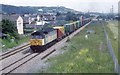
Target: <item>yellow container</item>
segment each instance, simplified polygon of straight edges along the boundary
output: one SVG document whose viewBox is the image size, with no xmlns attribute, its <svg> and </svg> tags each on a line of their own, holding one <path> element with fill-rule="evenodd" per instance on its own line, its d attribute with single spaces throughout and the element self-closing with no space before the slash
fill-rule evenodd
<svg viewBox="0 0 120 75">
<path fill-rule="evenodd" d="M 64 26 L 56 26 L 52 28 L 57 29 L 58 29 L 64 34 L 65 33 L 65 29 Z"/>
</svg>

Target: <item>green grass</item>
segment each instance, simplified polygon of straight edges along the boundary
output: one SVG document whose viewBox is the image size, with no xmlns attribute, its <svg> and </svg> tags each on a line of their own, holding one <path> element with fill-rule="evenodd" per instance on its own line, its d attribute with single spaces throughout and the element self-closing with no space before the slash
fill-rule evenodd
<svg viewBox="0 0 120 75">
<path fill-rule="evenodd" d="M 118 53 L 118 61 L 120 65 L 120 53 L 119 55 L 120 51 L 120 40 L 118 40 L 118 50 L 119 48 Z M 120 39 L 120 31 L 118 31 L 118 39 Z M 118 21 L 118 25 L 120 25 L 120 21 Z M 118 29 L 120 29 L 120 26 L 118 26 Z"/>
<path fill-rule="evenodd" d="M 23 43 L 26 42 L 30 41 L 29 40 L 29 37 L 28 36 L 26 37 L 21 38 L 18 40 L 16 40 L 13 42 L 7 39 L 0 39 L 2 40 L 2 44 L 6 46 L 4 47 L 2 47 L 2 51 L 6 51 L 7 49 L 12 48 L 16 46 L 18 46 Z"/>
<path fill-rule="evenodd" d="M 93 23 L 91 24 L 87 27 L 74 37 L 72 38 L 70 42 L 67 42 L 70 44 L 66 47 L 61 48 L 61 50 L 67 50 L 64 53 L 59 55 L 55 57 L 50 58 L 50 59 L 46 61 L 52 64 L 51 65 L 46 71 L 40 71 L 40 72 L 59 73 L 63 72 L 61 73 L 113 73 L 114 71 L 114 67 L 112 59 L 109 53 L 108 52 L 105 39 L 103 31 L 103 29 L 100 23 L 99 22 L 97 23 Z M 95 30 L 96 33 L 92 33 L 87 36 L 90 38 L 86 39 L 85 40 L 86 31 L 89 29 Z"/>
<path fill-rule="evenodd" d="M 2 50 L 2 39 L 0 39 L 0 50 Z"/>
<path fill-rule="evenodd" d="M 109 21 L 107 25 L 106 23 L 106 29 L 112 44 L 112 46 L 114 50 L 115 54 L 119 61 L 120 61 L 120 59 L 118 57 L 118 21 L 110 21 L 110 23 Z M 116 39 L 115 40 L 115 38 L 116 38 Z M 120 64 L 120 63 L 119 62 L 119 64 Z"/>
</svg>

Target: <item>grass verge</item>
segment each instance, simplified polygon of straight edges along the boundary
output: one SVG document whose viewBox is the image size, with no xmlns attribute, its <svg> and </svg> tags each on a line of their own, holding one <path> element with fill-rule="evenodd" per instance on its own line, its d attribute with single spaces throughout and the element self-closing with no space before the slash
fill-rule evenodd
<svg viewBox="0 0 120 75">
<path fill-rule="evenodd" d="M 45 71 L 41 71 L 39 72 L 58 73 L 114 73 L 114 67 L 112 59 L 108 51 L 106 44 L 104 33 L 102 26 L 101 26 L 102 24 L 98 22 L 93 22 L 95 23 L 92 23 L 83 30 L 78 34 L 70 40 L 71 41 L 67 43 L 71 44 L 66 47 L 61 48 L 61 50 L 68 50 L 66 51 L 62 54 L 58 56 L 50 58 L 47 62 L 52 63 L 50 67 Z M 85 38 L 86 32 L 88 30 L 94 30 L 95 32 L 96 33 L 92 33 L 88 34 L 88 39 Z"/>
<path fill-rule="evenodd" d="M 2 47 L 2 51 L 5 52 L 3 51 L 7 51 L 7 49 L 12 48 L 16 46 L 18 46 L 25 42 L 28 42 L 29 38 L 28 36 L 26 37 L 21 38 L 18 40 L 13 41 L 6 39 L 1 39 L 2 44 L 6 46 Z"/>
</svg>

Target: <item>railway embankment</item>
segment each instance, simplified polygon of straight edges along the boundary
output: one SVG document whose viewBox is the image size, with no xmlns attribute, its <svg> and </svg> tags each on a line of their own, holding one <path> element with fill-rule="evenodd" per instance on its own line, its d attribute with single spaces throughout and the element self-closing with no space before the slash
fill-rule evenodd
<svg viewBox="0 0 120 75">
<path fill-rule="evenodd" d="M 109 50 L 108 50 L 103 27 L 100 25 L 103 25 L 99 22 L 93 22 L 75 36 L 66 43 L 70 44 L 61 48 L 62 49 L 60 50 L 65 52 L 57 56 L 49 58 L 49 60 L 46 60 L 46 63 L 50 63 L 51 65 L 47 68 L 49 69 L 44 70 L 40 69 L 39 73 L 43 72 L 54 73 L 115 73 L 114 68 L 114 64 L 112 58 L 109 53 Z"/>
</svg>

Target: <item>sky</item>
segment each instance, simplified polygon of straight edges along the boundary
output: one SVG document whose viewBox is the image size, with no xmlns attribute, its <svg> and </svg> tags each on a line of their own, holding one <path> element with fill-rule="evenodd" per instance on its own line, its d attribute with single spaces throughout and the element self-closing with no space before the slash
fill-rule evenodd
<svg viewBox="0 0 120 75">
<path fill-rule="evenodd" d="M 52 6 L 65 6 L 65 7 L 73 9 L 79 11 L 86 12 L 90 11 L 88 12 L 98 12 L 109 13 L 110 11 L 110 7 L 111 9 L 113 4 L 114 12 L 115 13 L 119 12 L 118 11 L 118 3 L 120 0 L 0 0 L 0 4 L 5 4 L 19 6 L 49 6 L 47 7 Z"/>
</svg>

